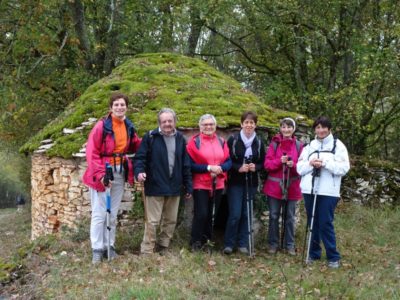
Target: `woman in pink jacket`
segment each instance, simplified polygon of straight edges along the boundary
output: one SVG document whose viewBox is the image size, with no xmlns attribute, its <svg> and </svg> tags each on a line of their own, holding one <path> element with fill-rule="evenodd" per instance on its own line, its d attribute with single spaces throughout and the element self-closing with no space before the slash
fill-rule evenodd
<svg viewBox="0 0 400 300">
<path fill-rule="evenodd" d="M 220 137 L 216 133 L 217 122 L 214 116 L 210 114 L 206 114 L 201 116 L 199 121 L 200 133 L 192 137 L 187 145 L 187 151 L 190 157 L 192 174 L 193 188 L 194 214 L 192 224 L 191 239 L 190 244 L 193 252 L 201 250 L 208 241 L 212 240 L 213 226 L 213 221 L 218 210 L 219 205 L 222 193 L 225 186 L 226 177 L 226 173 L 232 166 L 227 143 Z"/>
<path fill-rule="evenodd" d="M 269 173 L 264 185 L 263 192 L 267 195 L 269 208 L 268 253 L 275 254 L 281 245 L 282 250 L 286 249 L 288 254 L 295 255 L 295 241 L 294 236 L 295 218 L 296 202 L 302 198 L 300 187 L 300 177 L 296 170 L 296 165 L 303 146 L 296 138 L 294 134 L 296 127 L 295 121 L 290 118 L 284 118 L 280 123 L 280 133 L 273 137 L 268 149 L 264 163 L 264 167 Z M 279 219 L 280 215 L 282 216 L 284 231 L 283 236 L 283 240 L 279 241 Z"/>
<path fill-rule="evenodd" d="M 128 96 L 119 93 L 111 95 L 109 103 L 110 113 L 105 117 L 96 123 L 89 135 L 86 147 L 87 168 L 83 177 L 83 181 L 89 188 L 91 199 L 91 210 L 92 208 L 90 235 L 92 249 L 93 253 L 92 262 L 95 264 L 101 262 L 102 258 L 106 253 L 106 249 L 108 244 L 106 222 L 106 189 L 104 179 L 106 162 L 112 166 L 114 180 L 109 183 L 111 198 L 111 218 L 110 243 L 111 247 L 109 255 L 111 259 L 116 258 L 116 253 L 114 248 L 116 224 L 117 213 L 123 196 L 125 180 L 132 184 L 134 179 L 132 160 L 127 156 L 136 152 L 140 144 L 140 140 L 137 135 L 133 124 L 126 116 L 128 104 Z"/>
</svg>

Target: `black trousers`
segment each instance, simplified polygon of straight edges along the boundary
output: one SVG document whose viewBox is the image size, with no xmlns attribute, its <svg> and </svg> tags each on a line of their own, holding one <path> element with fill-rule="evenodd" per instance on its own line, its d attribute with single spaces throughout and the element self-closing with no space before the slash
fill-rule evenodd
<svg viewBox="0 0 400 300">
<path fill-rule="evenodd" d="M 198 189 L 193 191 L 194 207 L 194 213 L 192 225 L 191 240 L 191 244 L 198 242 L 203 244 L 212 239 L 212 234 L 213 230 L 212 225 L 212 220 L 213 202 L 215 199 L 215 212 L 214 217 L 216 216 L 220 203 L 223 190 L 219 189 L 215 191 L 215 198 L 213 198 L 212 191 Z"/>
</svg>

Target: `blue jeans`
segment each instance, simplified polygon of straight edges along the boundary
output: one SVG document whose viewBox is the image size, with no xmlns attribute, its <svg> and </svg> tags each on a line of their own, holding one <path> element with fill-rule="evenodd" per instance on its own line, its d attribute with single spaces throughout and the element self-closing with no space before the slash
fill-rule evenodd
<svg viewBox="0 0 400 300">
<path fill-rule="evenodd" d="M 248 226 L 247 198 L 246 185 L 234 185 L 228 187 L 228 191 L 227 196 L 228 196 L 229 214 L 226 226 L 224 241 L 224 246 L 234 248 L 237 241 L 238 247 L 243 247 L 248 248 L 249 233 Z M 256 192 L 256 187 L 249 187 L 249 199 L 252 199 L 254 202 L 254 196 Z"/>
<path fill-rule="evenodd" d="M 286 201 L 274 198 L 268 196 L 269 214 L 268 242 L 269 248 L 276 249 L 280 247 L 280 236 L 279 219 L 283 208 Z M 288 200 L 286 203 L 286 207 L 285 230 L 283 244 L 284 248 L 289 249 L 295 249 L 295 240 L 294 235 L 296 203 L 298 201 Z"/>
<path fill-rule="evenodd" d="M 320 259 L 322 250 L 320 244 L 321 239 L 326 251 L 326 256 L 328 261 L 333 262 L 340 260 L 341 256 L 336 247 L 336 240 L 333 222 L 334 220 L 334 212 L 339 199 L 338 197 L 334 197 L 321 195 L 318 195 L 317 198 L 312 231 L 312 235 L 309 255 L 311 259 Z M 305 206 L 307 213 L 307 222 L 310 227 L 311 220 L 314 197 L 314 195 L 308 194 L 303 194 L 305 202 Z"/>
</svg>

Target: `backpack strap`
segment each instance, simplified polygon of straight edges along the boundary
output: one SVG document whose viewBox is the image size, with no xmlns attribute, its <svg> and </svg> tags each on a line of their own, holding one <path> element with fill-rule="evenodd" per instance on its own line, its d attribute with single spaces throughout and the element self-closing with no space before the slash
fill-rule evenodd
<svg viewBox="0 0 400 300">
<path fill-rule="evenodd" d="M 316 150 L 311 153 L 308 156 L 308 160 L 314 153 L 318 153 L 319 156 L 319 153 L 332 153 L 334 155 L 336 153 L 337 137 L 334 137 L 333 146 L 331 150 L 321 150 L 323 151 Z"/>
<path fill-rule="evenodd" d="M 224 148 L 225 141 L 220 137 L 217 135 L 217 137 L 222 148 Z"/>
<path fill-rule="evenodd" d="M 296 149 L 298 156 L 300 152 L 301 144 L 302 144 L 301 141 L 300 141 L 296 139 Z M 278 146 L 278 143 L 274 141 L 272 141 L 274 150 L 275 154 Z"/>
<path fill-rule="evenodd" d="M 238 140 L 239 134 L 235 134 L 231 136 L 233 137 L 232 149 L 232 154 L 236 159 L 238 158 L 236 152 L 236 145 Z"/>
<path fill-rule="evenodd" d="M 201 141 L 200 136 L 198 133 L 195 137 L 195 144 L 197 149 L 199 150 L 200 149 Z M 220 137 L 217 135 L 218 140 L 222 148 L 224 148 L 225 141 Z"/>
<path fill-rule="evenodd" d="M 296 139 L 296 147 L 297 153 L 299 156 L 300 151 L 301 143 L 300 141 Z"/>
<path fill-rule="evenodd" d="M 236 145 L 238 141 L 239 137 L 239 133 L 232 135 L 233 139 L 232 148 L 232 155 L 237 159 L 238 157 L 236 153 Z M 261 141 L 257 135 L 255 136 L 255 140 L 258 144 L 257 147 L 257 151 L 258 151 L 257 155 L 260 156 L 261 152 Z"/>
<path fill-rule="evenodd" d="M 334 137 L 333 147 L 331 151 L 333 155 L 334 154 L 335 154 L 336 151 L 337 137 Z"/>
<path fill-rule="evenodd" d="M 272 141 L 273 145 L 274 153 L 276 153 L 278 145 L 278 143 L 274 141 Z"/>
<path fill-rule="evenodd" d="M 197 149 L 200 149 L 200 146 L 201 142 L 199 134 L 197 136 L 196 134 L 195 141 L 195 145 Z"/>
<path fill-rule="evenodd" d="M 149 130 L 148 134 L 147 147 L 147 156 L 150 157 L 151 157 L 151 154 L 154 141 L 154 137 L 152 133 L 152 130 Z"/>
</svg>

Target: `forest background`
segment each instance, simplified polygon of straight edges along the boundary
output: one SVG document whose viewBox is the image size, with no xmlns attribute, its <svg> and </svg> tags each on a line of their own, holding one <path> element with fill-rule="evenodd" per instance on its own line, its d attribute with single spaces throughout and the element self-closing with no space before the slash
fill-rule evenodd
<svg viewBox="0 0 400 300">
<path fill-rule="evenodd" d="M 203 59 L 220 71 L 233 77 L 271 106 L 304 114 L 311 118 L 324 114 L 332 118 L 336 132 L 352 154 L 396 161 L 400 124 L 400 41 L 400 0 L 332 0 L 328 1 L 282 0 L 177 0 L 173 1 L 157 0 L 98 0 L 13 0 L 0 2 L 0 193 L 10 199 L 19 191 L 29 191 L 29 159 L 18 155 L 18 148 L 60 113 L 91 84 L 110 73 L 114 67 L 139 53 L 172 51 Z"/>
</svg>

